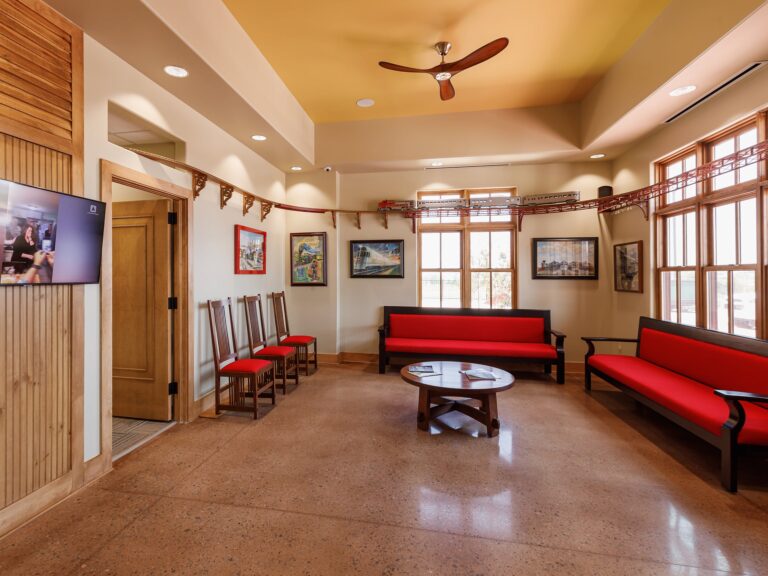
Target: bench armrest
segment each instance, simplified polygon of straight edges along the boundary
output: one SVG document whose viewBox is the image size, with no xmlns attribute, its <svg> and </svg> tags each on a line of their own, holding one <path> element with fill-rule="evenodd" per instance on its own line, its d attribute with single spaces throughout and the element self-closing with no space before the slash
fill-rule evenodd
<svg viewBox="0 0 768 576">
<path fill-rule="evenodd" d="M 619 342 L 638 343 L 638 339 L 628 338 L 599 337 L 598 337 L 582 337 L 581 339 L 587 343 L 588 347 L 588 351 L 584 359 L 587 360 L 596 352 L 594 342 Z"/>
<path fill-rule="evenodd" d="M 566 335 L 560 331 L 554 330 L 550 330 L 550 337 L 555 337 L 555 346 L 558 353 L 564 353 L 564 342 Z"/>
<path fill-rule="evenodd" d="M 734 401 L 763 402 L 768 403 L 768 395 L 764 395 L 744 392 L 725 390 L 718 390 L 714 390 L 714 394 L 723 398 L 728 402 L 729 400 Z"/>
<path fill-rule="evenodd" d="M 384 334 L 385 330 L 385 325 L 382 325 L 378 327 L 378 331 L 380 334 Z"/>
<path fill-rule="evenodd" d="M 733 445 L 737 444 L 738 436 L 744 425 L 746 420 L 746 415 L 741 401 L 750 402 L 768 402 L 768 396 L 752 393 L 715 389 L 714 394 L 723 398 L 729 409 L 729 417 L 722 427 L 724 432 L 730 440 Z"/>
</svg>

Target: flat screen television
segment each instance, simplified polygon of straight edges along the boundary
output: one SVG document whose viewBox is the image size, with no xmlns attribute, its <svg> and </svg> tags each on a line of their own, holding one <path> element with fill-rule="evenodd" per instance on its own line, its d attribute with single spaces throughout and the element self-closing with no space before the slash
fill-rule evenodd
<svg viewBox="0 0 768 576">
<path fill-rule="evenodd" d="M 4 240 L 2 267 L 0 271 L 0 285 L 67 284 L 94 284 L 100 281 L 101 260 L 106 205 L 102 202 L 41 189 L 0 179 L 0 237 Z"/>
</svg>

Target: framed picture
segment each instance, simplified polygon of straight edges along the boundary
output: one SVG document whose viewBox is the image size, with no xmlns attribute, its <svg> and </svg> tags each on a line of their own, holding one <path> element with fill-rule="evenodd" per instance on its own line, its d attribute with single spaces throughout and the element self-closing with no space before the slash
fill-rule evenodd
<svg viewBox="0 0 768 576">
<path fill-rule="evenodd" d="M 316 233 L 290 233 L 291 286 L 327 286 L 327 260 L 326 256 L 327 236 L 325 232 Z"/>
<path fill-rule="evenodd" d="M 356 241 L 352 240 L 350 244 L 350 277 L 355 278 L 404 278 L 404 267 L 403 263 L 404 247 L 404 240 L 382 240 Z"/>
<path fill-rule="evenodd" d="M 235 225 L 235 274 L 266 274 L 266 232 L 241 225 Z"/>
<path fill-rule="evenodd" d="M 626 243 L 614 245 L 614 287 L 616 291 L 643 293 L 643 246 L 642 241 L 635 241 Z"/>
<path fill-rule="evenodd" d="M 533 238 L 532 243 L 532 279 L 561 279 L 594 280 L 598 279 L 598 237 L 578 237 L 576 238 Z"/>
</svg>

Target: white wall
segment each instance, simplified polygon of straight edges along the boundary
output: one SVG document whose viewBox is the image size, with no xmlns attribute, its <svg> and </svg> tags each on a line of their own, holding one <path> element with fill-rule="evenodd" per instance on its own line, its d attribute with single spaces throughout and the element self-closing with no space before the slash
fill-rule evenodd
<svg viewBox="0 0 768 576">
<path fill-rule="evenodd" d="M 98 198 L 100 193 L 99 161 L 103 158 L 189 188 L 191 182 L 188 175 L 142 158 L 109 142 L 107 120 L 108 101 L 113 101 L 185 142 L 188 163 L 223 178 L 248 191 L 279 201 L 285 200 L 284 174 L 169 93 L 161 88 L 92 39 L 85 37 L 85 189 L 87 197 Z M 283 290 L 285 213 L 275 209 L 263 223 L 259 221 L 258 204 L 246 218 L 242 216 L 241 198 L 236 194 L 224 210 L 220 210 L 218 186 L 208 185 L 194 204 L 194 230 L 190 248 L 193 258 L 194 303 L 197 308 L 195 319 L 195 398 L 213 388 L 212 354 L 205 302 L 210 299 Z M 100 390 L 100 287 L 95 285 L 86 287 L 85 321 L 85 460 L 90 459 L 99 454 Z M 234 224 L 245 224 L 267 232 L 267 275 L 234 275 Z M 237 321 L 242 348 L 244 341 L 243 307 L 239 304 Z"/>
<path fill-rule="evenodd" d="M 397 215 L 390 216 L 388 231 L 379 216 L 363 215 L 362 229 L 358 231 L 352 216 L 340 215 L 338 223 L 336 253 L 329 254 L 331 259 L 338 258 L 338 286 L 310 289 L 320 292 L 326 302 L 339 301 L 338 310 L 318 305 L 317 299 L 291 298 L 292 323 L 309 329 L 311 316 L 313 326 L 324 327 L 329 338 L 331 325 L 340 327 L 335 349 L 341 352 L 377 353 L 377 327 L 382 321 L 382 305 L 418 305 L 417 240 L 409 221 Z M 385 199 L 414 199 L 417 191 L 429 189 L 517 186 L 521 194 L 574 190 L 580 190 L 584 199 L 596 196 L 598 186 L 611 183 L 611 166 L 606 162 L 521 165 L 499 167 L 350 174 L 341 175 L 339 185 L 335 180 L 311 174 L 289 176 L 289 198 L 297 202 L 300 197 L 323 197 L 330 202 L 338 185 L 338 205 L 348 209 L 374 209 L 379 201 Z M 557 215 L 526 217 L 519 235 L 518 301 L 521 308 L 544 308 L 552 310 L 553 327 L 568 334 L 566 353 L 569 360 L 578 360 L 585 351 L 579 336 L 604 333 L 610 326 L 610 316 L 603 304 L 610 296 L 612 281 L 609 250 L 604 238 L 600 241 L 600 279 L 596 281 L 531 280 L 531 239 L 540 236 L 606 236 L 605 226 L 595 210 Z M 349 278 L 349 240 L 403 239 L 405 243 L 405 279 L 369 279 Z M 328 216 L 302 215 L 302 230 L 323 225 Z M 287 222 L 288 232 L 298 231 L 292 215 Z M 323 351 L 331 351 L 335 347 L 318 341 Z"/>
</svg>

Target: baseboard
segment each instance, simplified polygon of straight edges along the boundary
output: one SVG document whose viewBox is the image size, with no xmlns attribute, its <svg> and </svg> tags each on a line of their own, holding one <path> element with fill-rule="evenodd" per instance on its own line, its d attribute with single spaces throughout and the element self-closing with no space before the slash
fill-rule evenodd
<svg viewBox="0 0 768 576">
<path fill-rule="evenodd" d="M 215 403 L 214 390 L 210 390 L 194 402 L 193 408 L 193 412 L 190 416 L 189 421 L 192 421 L 213 409 Z"/>
<path fill-rule="evenodd" d="M 318 363 L 325 364 L 336 364 L 340 363 L 340 354 L 330 354 L 318 353 Z"/>
<path fill-rule="evenodd" d="M 378 363 L 378 354 L 362 353 L 342 352 L 340 355 L 340 361 L 343 363 L 357 363 L 374 364 Z"/>
<path fill-rule="evenodd" d="M 565 362 L 565 372 L 568 374 L 584 374 L 584 361 L 579 361 L 577 362 Z"/>
</svg>

